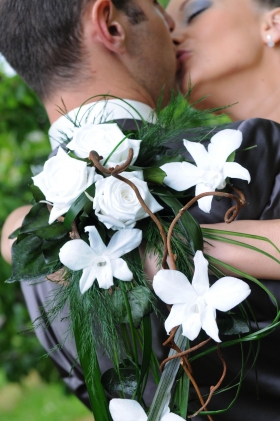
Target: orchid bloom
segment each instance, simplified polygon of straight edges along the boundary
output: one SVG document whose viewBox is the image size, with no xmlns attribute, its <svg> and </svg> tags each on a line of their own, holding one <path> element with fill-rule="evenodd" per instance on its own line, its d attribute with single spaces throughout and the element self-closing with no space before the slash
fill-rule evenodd
<svg viewBox="0 0 280 421">
<path fill-rule="evenodd" d="M 202 144 L 195 142 L 184 140 L 184 145 L 195 161 L 196 165 L 186 162 L 179 163 L 177 162 L 164 164 L 161 168 L 167 175 L 164 180 L 165 184 L 177 191 L 182 191 L 194 186 L 196 186 L 195 195 L 208 192 L 212 192 L 218 189 L 223 189 L 226 185 L 226 177 L 237 178 L 249 181 L 251 180 L 248 170 L 243 167 L 239 164 L 234 162 L 227 162 L 228 157 L 237 149 L 239 148 L 242 142 L 242 132 L 238 130 L 227 129 L 219 132 L 212 137 L 207 150 Z M 213 196 L 206 196 L 198 200 L 198 207 L 206 213 L 210 213 Z"/>
<path fill-rule="evenodd" d="M 122 399 L 112 399 L 109 404 L 109 408 L 113 421 L 147 421 L 148 418 L 145 412 L 141 406 L 138 402 L 134 400 Z M 183 418 L 170 412 L 169 408 L 167 408 L 161 418 L 161 421 L 178 421 L 183 420 Z"/>
<path fill-rule="evenodd" d="M 67 242 L 60 250 L 59 255 L 60 260 L 65 266 L 74 271 L 83 269 L 83 273 L 80 282 L 80 290 L 83 295 L 93 284 L 96 278 L 100 288 L 109 289 L 113 284 L 113 276 L 123 281 L 132 281 L 133 275 L 129 269 L 126 262 L 120 257 L 131 251 L 140 245 L 142 238 L 142 231 L 138 229 L 128 229 L 119 231 L 113 235 L 107 247 L 104 244 L 97 230 L 94 226 L 89 226 L 84 228 L 89 234 L 89 239 L 90 247 L 85 241 L 78 239 Z"/>
<path fill-rule="evenodd" d="M 182 325 L 183 335 L 192 340 L 196 338 L 202 328 L 212 338 L 217 342 L 221 342 L 218 335 L 218 329 L 216 321 L 216 310 L 224 311 L 228 311 L 244 300 L 251 292 L 248 284 L 241 280 L 233 277 L 224 277 L 218 280 L 210 287 L 208 273 L 208 263 L 201 251 L 197 251 L 194 258 L 195 269 L 192 284 L 183 273 L 173 270 L 160 270 L 154 278 L 153 283 L 154 290 L 161 300 L 168 304 L 173 304 L 170 314 L 165 322 L 165 328 L 168 334 L 174 326 Z"/>
</svg>

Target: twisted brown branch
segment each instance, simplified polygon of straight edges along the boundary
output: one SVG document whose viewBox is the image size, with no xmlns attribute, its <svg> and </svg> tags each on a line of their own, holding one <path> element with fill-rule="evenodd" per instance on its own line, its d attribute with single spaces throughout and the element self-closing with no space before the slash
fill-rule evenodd
<svg viewBox="0 0 280 421">
<path fill-rule="evenodd" d="M 163 369 L 167 362 L 174 359 L 179 358 L 186 356 L 192 352 L 193 352 L 202 347 L 211 341 L 211 338 L 208 338 L 208 339 L 202 342 L 195 346 L 184 351 L 176 351 L 179 353 L 177 354 L 167 358 L 162 362 L 160 366 L 160 370 L 163 371 Z M 165 344 L 166 343 L 162 344 L 165 345 Z"/>
<path fill-rule="evenodd" d="M 167 258 L 167 240 L 165 232 L 163 227 L 159 220 L 153 213 L 146 204 L 144 200 L 143 200 L 139 191 L 135 184 L 130 181 L 132 180 L 126 179 L 126 178 L 116 174 L 112 174 L 114 177 L 127 184 L 133 189 L 140 203 L 143 208 L 149 215 L 153 221 L 154 221 L 158 228 L 163 241 L 164 246 L 162 267 L 167 270 L 168 266 L 166 262 Z"/>
<path fill-rule="evenodd" d="M 167 240 L 165 232 L 162 225 L 157 217 L 153 213 L 146 204 L 144 200 L 143 200 L 139 191 L 135 184 L 126 178 L 119 175 L 128 168 L 132 161 L 133 157 L 133 150 L 134 149 L 130 148 L 128 157 L 126 161 L 122 165 L 118 166 L 118 165 L 114 168 L 106 168 L 100 164 L 100 160 L 103 159 L 96 151 L 91 151 L 89 155 L 89 159 L 93 162 L 94 166 L 101 172 L 105 174 L 110 175 L 116 178 L 125 183 L 131 187 L 135 193 L 141 205 L 145 211 L 151 218 L 157 226 L 160 232 L 163 242 L 164 246 L 163 259 L 163 263 L 162 268 L 168 268 L 166 261 L 167 259 Z"/>
<path fill-rule="evenodd" d="M 177 354 L 173 356 L 168 358 L 161 364 L 160 369 L 164 365 L 169 361 L 176 358 L 181 358 L 181 364 L 183 369 L 190 380 L 196 392 L 201 404 L 203 408 L 206 408 L 207 403 L 205 403 L 198 386 L 193 376 L 192 372 L 192 368 L 188 360 L 188 353 L 193 351 L 201 347 L 207 343 L 211 338 L 196 346 L 189 350 L 182 352 L 176 344 L 174 340 L 175 335 L 177 331 L 178 327 L 173 328 L 169 337 L 164 343 L 163 345 L 171 348 L 175 350 Z M 209 421 L 213 421 L 212 417 L 209 415 L 207 415 Z"/>
<path fill-rule="evenodd" d="M 101 172 L 107 175 L 112 175 L 114 176 L 119 174 L 127 169 L 130 165 L 132 161 L 134 152 L 132 148 L 129 148 L 128 158 L 127 159 L 122 165 L 118 165 L 114 168 L 105 168 L 100 162 L 100 160 L 104 158 L 95 151 L 91 151 L 89 155 L 89 160 L 91 160 L 96 168 Z"/>
<path fill-rule="evenodd" d="M 172 250 L 171 239 L 173 232 L 175 226 L 184 213 L 195 203 L 200 199 L 207 196 L 213 196 L 224 197 L 232 199 L 236 201 L 236 205 L 232 207 L 226 212 L 225 219 L 225 223 L 231 223 L 235 219 L 239 212 L 241 208 L 245 206 L 246 202 L 244 196 L 238 189 L 234 188 L 240 195 L 240 197 L 230 193 L 216 192 L 209 192 L 203 193 L 195 197 L 186 204 L 179 212 L 172 222 L 169 228 L 167 236 L 167 245 L 168 253 L 170 257 L 171 261 L 171 268 L 176 271 L 176 265 L 174 257 Z"/>
<path fill-rule="evenodd" d="M 206 410 L 208 410 L 206 408 L 208 404 L 211 400 L 215 391 L 218 390 L 222 383 L 225 377 L 227 369 L 226 363 L 222 355 L 220 347 L 220 344 L 217 344 L 217 351 L 220 359 L 221 359 L 223 366 L 223 372 L 221 377 L 219 381 L 215 386 L 211 386 L 210 389 L 210 393 L 207 400 L 203 406 L 195 413 L 189 416 L 188 417 L 188 418 L 192 418 L 199 414 L 201 411 Z"/>
</svg>

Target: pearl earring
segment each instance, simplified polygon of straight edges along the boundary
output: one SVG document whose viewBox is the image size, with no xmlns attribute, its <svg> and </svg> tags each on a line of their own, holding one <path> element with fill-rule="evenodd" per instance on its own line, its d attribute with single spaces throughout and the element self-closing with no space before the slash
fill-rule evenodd
<svg viewBox="0 0 280 421">
<path fill-rule="evenodd" d="M 272 39 L 271 35 L 269 34 L 266 36 L 267 40 L 267 46 L 271 48 L 275 47 L 275 44 L 273 40 Z"/>
</svg>

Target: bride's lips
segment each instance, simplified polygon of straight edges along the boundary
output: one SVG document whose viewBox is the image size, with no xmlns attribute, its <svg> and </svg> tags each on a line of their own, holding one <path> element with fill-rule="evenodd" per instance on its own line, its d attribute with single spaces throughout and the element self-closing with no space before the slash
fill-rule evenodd
<svg viewBox="0 0 280 421">
<path fill-rule="evenodd" d="M 178 51 L 176 56 L 178 61 L 180 62 L 184 62 L 186 60 L 190 57 L 191 53 L 189 50 L 180 50 Z"/>
</svg>

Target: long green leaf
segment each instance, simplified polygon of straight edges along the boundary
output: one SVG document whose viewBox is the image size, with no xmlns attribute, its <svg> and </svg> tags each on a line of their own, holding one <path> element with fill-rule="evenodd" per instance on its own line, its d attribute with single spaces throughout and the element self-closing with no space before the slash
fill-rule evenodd
<svg viewBox="0 0 280 421">
<path fill-rule="evenodd" d="M 280 260 L 279 260 L 270 254 L 254 246 L 247 244 L 243 242 L 227 238 L 217 235 L 215 235 L 207 234 L 203 237 L 212 240 L 214 240 L 224 242 L 230 244 L 237 245 L 257 252 L 262 254 L 280 264 Z"/>
<path fill-rule="evenodd" d="M 72 224 L 74 220 L 78 214 L 84 207 L 89 201 L 88 197 L 86 196 L 84 192 L 75 200 L 75 201 L 72 205 L 68 211 L 65 216 L 64 223 L 64 225 L 70 232 Z M 92 184 L 86 191 L 90 196 L 94 197 L 95 193 L 95 184 Z"/>
<path fill-rule="evenodd" d="M 246 238 L 262 241 L 266 242 L 268 243 L 280 253 L 280 250 L 272 241 L 265 237 L 249 234 L 231 231 L 221 230 L 206 228 L 202 228 L 202 230 L 203 236 L 208 238 L 208 235 L 215 234 L 219 234 L 231 236 Z"/>
<path fill-rule="evenodd" d="M 139 381 L 136 393 L 136 395 L 139 394 L 142 383 L 144 380 L 149 369 L 151 359 L 152 351 L 152 331 L 151 320 L 149 315 L 143 317 L 142 321 L 143 331 L 143 344 L 144 342 L 143 350 L 142 361 Z M 144 389 L 143 387 L 142 390 Z"/>
<path fill-rule="evenodd" d="M 182 216 L 179 221 L 179 223 L 183 230 L 188 240 L 194 254 L 198 250 L 203 250 L 203 239 L 202 232 L 200 226 L 197 222 L 187 210 Z M 168 206 L 173 210 L 175 217 L 179 212 L 183 206 L 179 200 L 173 197 L 169 196 L 161 196 L 161 200 Z"/>
<path fill-rule="evenodd" d="M 169 404 L 171 396 L 171 390 L 175 380 L 178 370 L 180 366 L 180 359 L 176 358 L 168 362 L 165 367 L 163 372 L 149 412 L 148 419 L 147 421 L 160 421 L 164 410 Z M 182 335 L 182 327 L 179 327 L 175 336 L 175 341 L 180 349 L 185 349 L 188 343 L 188 339 Z M 169 356 L 172 356 L 176 354 L 176 351 L 170 349 Z"/>
<path fill-rule="evenodd" d="M 84 315 L 80 313 L 80 317 L 72 317 L 73 328 L 79 360 L 83 371 L 91 405 L 95 421 L 111 421 L 112 419 L 109 411 L 108 404 L 101 381 L 101 374 L 95 350 L 93 347 L 85 348 L 86 344 L 82 342 L 80 333 L 82 330 L 83 326 Z M 70 302 L 70 307 L 72 311 L 75 311 L 75 303 L 76 297 L 72 296 Z M 89 368 L 94 360 L 94 371 L 93 375 Z"/>
</svg>

